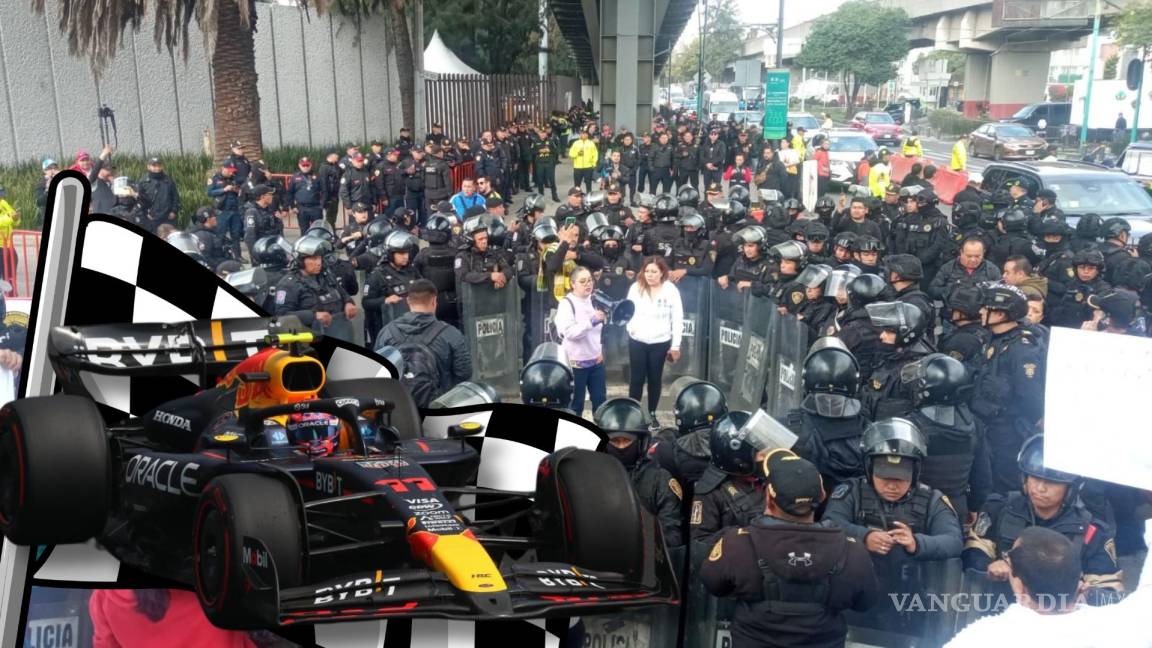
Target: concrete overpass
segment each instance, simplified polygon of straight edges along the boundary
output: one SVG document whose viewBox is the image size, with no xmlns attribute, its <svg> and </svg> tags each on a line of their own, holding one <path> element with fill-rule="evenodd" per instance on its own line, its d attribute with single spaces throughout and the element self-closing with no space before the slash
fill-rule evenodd
<svg viewBox="0 0 1152 648">
<path fill-rule="evenodd" d="M 551 0 L 549 4 L 560 28 L 574 52 L 583 83 L 590 87 L 587 93 L 600 108 L 604 122 L 627 127 L 635 132 L 647 131 L 655 102 L 655 84 L 696 5 L 696 0 Z"/>
<path fill-rule="evenodd" d="M 1070 47 L 1091 33 L 1095 4 L 1095 0 L 881 0 L 885 5 L 904 9 L 914 24 L 909 36 L 913 46 L 967 52 L 964 95 L 964 114 L 975 118 L 985 104 L 989 116 L 993 118 L 1009 117 L 1024 105 L 1045 100 L 1051 51 Z M 1115 14 L 1127 0 L 1111 0 L 1102 4 L 1105 14 Z"/>
</svg>

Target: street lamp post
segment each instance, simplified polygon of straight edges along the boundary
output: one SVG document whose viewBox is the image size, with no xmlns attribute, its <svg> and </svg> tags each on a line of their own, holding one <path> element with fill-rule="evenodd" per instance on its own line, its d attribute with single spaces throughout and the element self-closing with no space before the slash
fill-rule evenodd
<svg viewBox="0 0 1152 648">
<path fill-rule="evenodd" d="M 702 0 L 702 10 L 699 33 L 699 40 L 697 86 L 697 118 L 703 121 L 704 108 L 703 104 L 704 82 L 703 78 L 704 68 L 704 54 L 708 4 L 708 0 Z"/>
<path fill-rule="evenodd" d="M 1136 90 L 1136 96 L 1134 104 L 1134 110 L 1133 121 L 1130 133 L 1130 144 L 1136 143 L 1138 138 L 1138 133 L 1142 96 L 1144 89 L 1144 68 L 1146 64 L 1147 54 L 1147 47 L 1141 47 L 1140 72 L 1139 79 Z"/>
<path fill-rule="evenodd" d="M 1098 45 L 1101 16 L 1101 0 L 1095 0 L 1095 11 L 1090 49 L 1090 56 L 1089 69 L 1084 100 L 1082 124 L 1080 132 L 1080 145 L 1081 153 L 1085 149 L 1088 135 L 1088 125 L 1093 85 L 1093 81 L 1098 53 Z"/>
</svg>

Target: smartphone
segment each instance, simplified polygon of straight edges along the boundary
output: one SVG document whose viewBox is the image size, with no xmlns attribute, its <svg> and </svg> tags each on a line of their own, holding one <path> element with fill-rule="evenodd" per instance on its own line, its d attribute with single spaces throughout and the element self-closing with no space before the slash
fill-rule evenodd
<svg viewBox="0 0 1152 648">
<path fill-rule="evenodd" d="M 570 216 L 565 219 L 565 227 L 569 227 L 575 225 L 576 223 L 576 219 L 574 216 Z"/>
</svg>

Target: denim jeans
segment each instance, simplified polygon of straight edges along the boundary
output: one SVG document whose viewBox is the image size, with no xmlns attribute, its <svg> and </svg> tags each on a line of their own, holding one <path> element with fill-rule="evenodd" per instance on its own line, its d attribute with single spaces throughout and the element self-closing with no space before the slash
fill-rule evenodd
<svg viewBox="0 0 1152 648">
<path fill-rule="evenodd" d="M 575 383 L 571 408 L 578 416 L 582 416 L 585 400 L 585 390 L 589 393 L 593 412 L 595 412 L 606 399 L 606 371 L 605 366 L 603 362 L 591 367 L 583 368 L 574 368 L 574 375 Z"/>
</svg>

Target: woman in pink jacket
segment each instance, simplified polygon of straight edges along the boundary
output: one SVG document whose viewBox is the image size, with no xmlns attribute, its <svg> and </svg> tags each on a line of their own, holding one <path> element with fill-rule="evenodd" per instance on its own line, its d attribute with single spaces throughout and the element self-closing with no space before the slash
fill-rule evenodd
<svg viewBox="0 0 1152 648">
<path fill-rule="evenodd" d="M 558 305 L 555 318 L 556 330 L 562 338 L 562 345 L 574 375 L 574 385 L 573 398 L 570 409 L 578 415 L 583 415 L 586 390 L 590 396 L 592 409 L 594 413 L 606 399 L 606 374 L 603 358 L 601 334 L 607 315 L 594 307 L 591 298 L 594 288 L 592 273 L 585 266 L 577 266 L 570 276 L 572 290 Z"/>
</svg>

